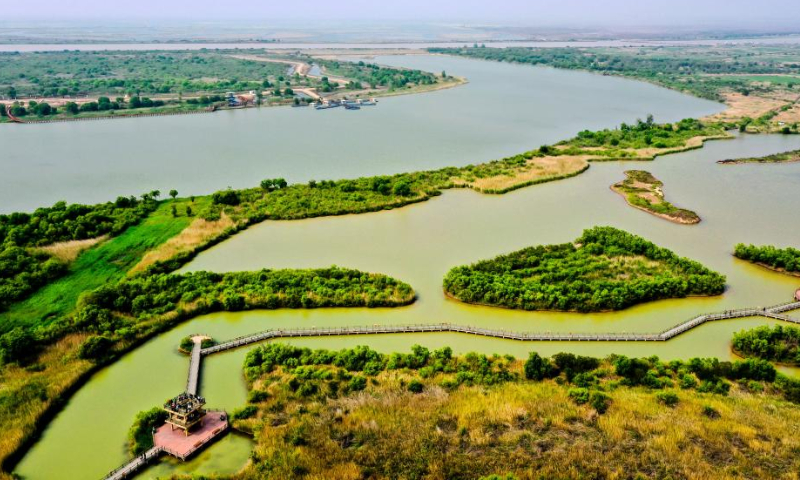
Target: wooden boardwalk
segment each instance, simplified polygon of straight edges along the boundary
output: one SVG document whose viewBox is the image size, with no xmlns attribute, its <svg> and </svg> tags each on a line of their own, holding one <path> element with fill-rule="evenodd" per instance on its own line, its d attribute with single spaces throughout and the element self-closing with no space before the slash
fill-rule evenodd
<svg viewBox="0 0 800 480">
<path fill-rule="evenodd" d="M 700 315 L 661 332 L 657 333 L 560 333 L 518 332 L 503 330 L 496 330 L 448 323 L 395 325 L 382 325 L 350 327 L 309 328 L 287 329 L 273 329 L 250 335 L 239 337 L 217 345 L 200 350 L 200 355 L 204 356 L 275 338 L 314 337 L 437 332 L 453 332 L 522 341 L 568 341 L 609 342 L 655 342 L 666 341 L 708 322 L 758 316 L 799 324 L 800 320 L 783 313 L 800 308 L 800 301 L 795 301 L 763 308 L 750 308 Z"/>
<path fill-rule="evenodd" d="M 105 475 L 104 480 L 120 480 L 130 478 L 147 465 L 153 460 L 158 458 L 163 451 L 161 447 L 153 447 L 142 455 L 135 458 L 126 464 L 111 472 L 106 477 Z"/>
<path fill-rule="evenodd" d="M 190 356 L 190 364 L 189 368 L 186 388 L 186 392 L 193 395 L 197 395 L 199 380 L 199 374 L 201 363 L 201 348 L 202 340 L 207 337 L 196 335 L 191 337 L 194 343 Z"/>
</svg>

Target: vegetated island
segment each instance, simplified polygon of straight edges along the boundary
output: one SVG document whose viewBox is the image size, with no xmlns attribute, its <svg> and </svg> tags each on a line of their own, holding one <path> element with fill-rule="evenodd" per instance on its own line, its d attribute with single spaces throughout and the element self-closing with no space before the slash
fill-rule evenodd
<svg viewBox="0 0 800 480">
<path fill-rule="evenodd" d="M 772 246 L 757 246 L 753 245 L 737 244 L 734 250 L 734 256 L 740 259 L 745 260 L 765 268 L 782 273 L 794 276 L 800 276 L 800 250 L 789 247 L 782 249 Z"/>
<path fill-rule="evenodd" d="M 793 150 L 785 152 L 764 156 L 721 160 L 717 161 L 718 164 L 730 165 L 733 164 L 758 163 L 791 163 L 800 161 L 800 150 Z"/>
<path fill-rule="evenodd" d="M 777 325 L 773 327 L 763 326 L 734 333 L 732 348 L 734 352 L 743 357 L 756 358 L 793 366 L 800 366 L 800 327 Z"/>
<path fill-rule="evenodd" d="M 686 224 L 695 224 L 701 221 L 700 217 L 694 212 L 689 210 L 678 208 L 665 200 L 662 188 L 664 184 L 648 172 L 640 170 L 625 171 L 626 179 L 612 186 L 611 189 L 625 198 L 629 205 L 675 223 Z"/>
<path fill-rule="evenodd" d="M 546 359 L 532 352 L 524 362 L 507 356 L 470 353 L 456 357 L 448 346 L 434 351 L 415 345 L 410 353 L 383 354 L 364 346 L 340 351 L 312 350 L 274 342 L 249 351 L 243 366 L 249 387 L 248 404 L 230 416 L 236 429 L 254 434 L 256 442 L 251 459 L 236 479 L 316 477 L 348 479 L 375 478 L 617 478 L 780 478 L 800 467 L 795 430 L 800 426 L 800 409 L 786 401 L 800 402 L 800 381 L 777 373 L 769 362 L 753 359 L 731 362 L 697 358 L 686 361 L 660 361 L 657 357 L 635 358 L 613 355 L 604 359 L 562 353 Z M 721 465 L 717 455 L 727 456 Z"/>
<path fill-rule="evenodd" d="M 444 280 L 444 290 L 447 295 L 464 302 L 517 309 L 591 312 L 623 309 L 642 302 L 699 295 L 718 295 L 724 293 L 726 278 L 696 262 L 679 256 L 642 238 L 611 227 L 596 227 L 585 231 L 574 243 L 531 247 L 466 266 L 456 267 L 449 271 Z"/>
</svg>

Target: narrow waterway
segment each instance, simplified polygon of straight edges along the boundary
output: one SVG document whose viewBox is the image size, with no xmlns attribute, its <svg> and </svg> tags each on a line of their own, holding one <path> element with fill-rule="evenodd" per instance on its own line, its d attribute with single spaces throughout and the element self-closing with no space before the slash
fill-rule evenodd
<svg viewBox="0 0 800 480">
<path fill-rule="evenodd" d="M 427 94 L 385 98 L 376 106 L 355 111 L 281 107 L 223 111 L 209 114 L 69 122 L 34 125 L 0 125 L 0 212 L 29 211 L 63 200 L 73 203 L 110 201 L 120 195 L 136 195 L 156 189 L 166 192 L 175 187 L 182 195 L 205 194 L 230 186 L 235 188 L 255 186 L 264 178 L 283 177 L 294 183 L 313 179 L 346 178 L 470 164 L 512 155 L 575 135 L 579 130 L 611 127 L 653 114 L 661 122 L 701 116 L 721 110 L 723 106 L 643 83 L 586 73 L 437 56 L 378 57 L 377 62 L 468 77 L 470 84 Z"/>
</svg>

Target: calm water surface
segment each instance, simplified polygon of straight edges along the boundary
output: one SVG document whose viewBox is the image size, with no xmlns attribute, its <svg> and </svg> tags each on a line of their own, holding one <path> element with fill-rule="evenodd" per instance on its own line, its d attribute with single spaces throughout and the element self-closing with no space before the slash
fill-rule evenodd
<svg viewBox="0 0 800 480">
<path fill-rule="evenodd" d="M 469 85 L 427 94 L 382 99 L 379 106 L 353 111 L 341 109 L 318 111 L 311 108 L 262 108 L 194 115 L 100 121 L 84 121 L 37 125 L 0 125 L 0 213 L 32 210 L 62 200 L 70 202 L 99 202 L 158 189 L 163 192 L 176 188 L 182 195 L 205 194 L 222 188 L 255 186 L 264 178 L 284 177 L 290 182 L 384 174 L 480 162 L 515 154 L 569 137 L 581 130 L 611 127 L 653 113 L 661 122 L 701 116 L 721 110 L 722 106 L 643 83 L 583 73 L 438 56 L 378 57 L 378 62 L 468 77 Z"/>
<path fill-rule="evenodd" d="M 527 188 L 503 196 L 488 196 L 465 190 L 451 191 L 426 203 L 388 212 L 291 222 L 264 222 L 199 255 L 185 270 L 246 271 L 263 267 L 319 267 L 333 264 L 386 273 L 410 283 L 420 295 L 414 306 L 396 309 L 357 309 L 298 311 L 261 311 L 207 315 L 190 321 L 151 341 L 91 378 L 43 433 L 43 437 L 19 465 L 17 473 L 31 479 L 67 478 L 95 480 L 124 461 L 126 432 L 136 412 L 154 406 L 183 388 L 189 359 L 175 352 L 179 339 L 191 333 L 204 332 L 220 340 L 273 327 L 448 322 L 526 331 L 658 331 L 700 313 L 736 307 L 771 304 L 787 300 L 800 282 L 735 260 L 729 255 L 736 241 L 800 247 L 800 227 L 795 216 L 800 207 L 800 164 L 720 166 L 713 162 L 722 158 L 773 153 L 800 147 L 800 136 L 745 136 L 734 140 L 709 143 L 704 149 L 658 159 L 651 163 L 600 163 L 576 178 Z M 530 245 L 571 241 L 593 225 L 612 225 L 641 235 L 728 275 L 729 290 L 721 297 L 656 302 L 615 313 L 589 315 L 523 312 L 464 305 L 444 298 L 440 281 L 449 268 Z M 730 358 L 729 343 L 733 331 L 771 322 L 760 319 L 744 319 L 702 326 L 669 342 L 656 344 L 526 343 L 453 334 L 425 334 L 296 340 L 292 343 L 336 349 L 365 343 L 382 351 L 407 351 L 415 342 L 434 348 L 448 344 L 458 352 L 510 353 L 522 358 L 532 349 L 548 355 L 564 350 L 600 356 L 613 352 L 634 355 L 658 355 L 666 359 L 699 356 Z M 623 178 L 623 170 L 644 167 L 664 181 L 668 199 L 698 212 L 704 221 L 696 226 L 675 225 L 630 207 L 608 187 Z M 232 409 L 244 404 L 246 392 L 240 370 L 246 348 L 207 358 L 200 387 L 212 407 Z M 248 459 L 250 441 L 231 435 L 188 464 L 166 462 L 143 473 L 145 479 L 178 471 L 229 472 L 238 470 Z M 500 108 L 485 113 L 487 136 L 494 139 L 503 130 L 527 129 L 533 138 L 550 128 L 550 122 L 533 128 L 532 113 L 521 128 L 523 112 L 503 114 Z M 328 159 L 322 156 L 308 175 L 323 179 Z M 426 95 L 430 99 L 463 95 L 458 89 Z M 540 75 L 554 75 L 559 72 L 512 66 Z M 591 119 L 591 110 L 574 115 L 577 130 L 584 114 Z M 456 61 L 469 69 L 480 62 Z M 91 124 L 100 128 L 123 121 Z M 463 74 L 453 63 L 449 73 Z M 280 109 L 251 113 L 257 117 Z M 413 96 L 395 101 L 417 101 Z M 391 168 L 406 171 L 402 163 Z M 473 119 L 450 119 L 470 123 Z"/>
</svg>

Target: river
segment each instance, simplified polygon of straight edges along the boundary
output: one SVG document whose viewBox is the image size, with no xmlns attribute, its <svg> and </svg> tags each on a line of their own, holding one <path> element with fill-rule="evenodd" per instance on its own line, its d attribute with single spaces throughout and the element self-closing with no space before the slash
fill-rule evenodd
<svg viewBox="0 0 800 480">
<path fill-rule="evenodd" d="M 745 306 L 768 305 L 788 300 L 800 282 L 731 258 L 734 243 L 747 242 L 800 247 L 799 197 L 800 164 L 719 166 L 717 159 L 773 153 L 800 147 L 800 136 L 744 136 L 731 140 L 711 142 L 705 148 L 645 162 L 595 163 L 586 173 L 571 179 L 527 188 L 497 197 L 464 190 L 450 191 L 427 202 L 388 212 L 289 222 L 263 222 L 198 256 L 185 270 L 250 270 L 263 267 L 303 267 L 339 265 L 386 273 L 410 283 L 420 295 L 417 304 L 399 309 L 346 309 L 218 313 L 197 318 L 159 336 L 94 376 L 68 403 L 15 471 L 31 480 L 52 478 L 95 479 L 124 461 L 126 432 L 137 411 L 156 405 L 183 388 L 188 359 L 175 351 L 182 336 L 202 332 L 221 340 L 273 327 L 359 325 L 434 322 L 449 322 L 526 331 L 658 331 L 700 313 Z M 562 132 L 581 129 L 582 122 L 613 123 L 653 110 L 663 120 L 695 115 L 716 105 L 669 93 L 673 105 L 661 105 L 663 90 L 627 81 L 616 90 L 601 93 L 608 78 L 520 66 L 501 66 L 468 60 L 422 57 L 399 57 L 380 61 L 441 68 L 471 78 L 467 87 L 418 96 L 386 100 L 373 113 L 395 104 L 399 113 L 404 102 L 450 104 L 455 110 L 426 109 L 411 119 L 428 127 L 413 130 L 423 143 L 436 145 L 426 137 L 460 139 L 470 145 L 444 145 L 421 160 L 416 155 L 381 157 L 392 149 L 408 153 L 409 146 L 396 141 L 375 151 L 357 148 L 331 166 L 327 155 L 296 161 L 307 165 L 295 175 L 319 178 L 348 176 L 360 168 L 395 171 L 442 165 L 474 162 L 528 149 Z M 658 301 L 621 312 L 600 314 L 534 313 L 465 305 L 444 298 L 440 281 L 449 268 L 530 245 L 567 242 L 579 236 L 582 229 L 597 225 L 611 225 L 640 235 L 728 275 L 729 288 L 722 297 Z M 434 348 L 449 344 L 457 352 L 510 353 L 522 358 L 533 349 L 547 355 L 566 350 L 586 354 L 658 355 L 665 359 L 709 356 L 730 359 L 729 340 L 734 331 L 771 322 L 760 319 L 743 319 L 706 325 L 663 344 L 525 343 L 455 334 L 426 334 L 294 340 L 295 344 L 331 348 L 366 344 L 383 351 L 407 351 L 415 342 Z M 624 169 L 646 168 L 664 182 L 665 193 L 676 205 L 697 211 L 704 221 L 696 226 L 676 225 L 630 207 L 608 187 L 623 178 Z M 211 406 L 232 409 L 243 405 L 246 393 L 241 371 L 245 348 L 207 358 L 202 371 L 201 390 Z M 146 479 L 176 471 L 234 472 L 248 459 L 250 441 L 231 435 L 189 463 L 163 462 L 140 476 Z M 450 96 L 463 101 L 477 91 L 501 103 L 472 98 L 484 108 L 479 118 L 460 118 L 464 111 Z M 497 77 L 498 71 L 533 82 L 511 101 L 500 87 L 516 81 Z M 297 109 L 272 109 L 221 116 L 219 129 L 238 114 L 255 118 L 293 114 Z M 610 102 L 591 98 L 606 95 L 627 99 L 640 88 L 642 97 L 631 104 L 608 111 Z M 115 123 L 148 129 L 150 121 L 86 122 L 86 128 L 104 129 Z M 351 125 L 361 112 L 309 112 L 311 116 L 332 113 Z M 492 150 L 481 146 L 482 141 L 499 142 L 501 137 L 517 142 L 510 151 L 497 142 Z M 566 103 L 572 107 L 562 115 L 545 106 Z M 255 137 L 262 150 L 270 153 L 272 147 Z M 560 90 L 565 82 L 572 82 L 573 91 Z M 576 97 L 587 99 L 584 105 L 569 102 Z M 571 127 L 556 127 L 554 121 L 567 122 Z M 465 130 L 475 137 L 454 135 Z"/>
<path fill-rule="evenodd" d="M 663 122 L 718 112 L 723 106 L 639 82 L 586 73 L 437 56 L 378 57 L 378 62 L 468 77 L 470 84 L 434 93 L 380 99 L 380 105 L 356 111 L 282 107 L 225 111 L 207 114 L 27 125 L 0 125 L 0 213 L 28 211 L 60 201 L 96 203 L 115 199 L 118 195 L 136 195 L 156 189 L 166 192 L 175 187 L 182 195 L 205 194 L 230 186 L 235 188 L 255 186 L 264 178 L 284 177 L 291 182 L 393 173 L 475 163 L 515 154 L 572 136 L 581 130 L 611 127 L 653 114 Z"/>
</svg>

